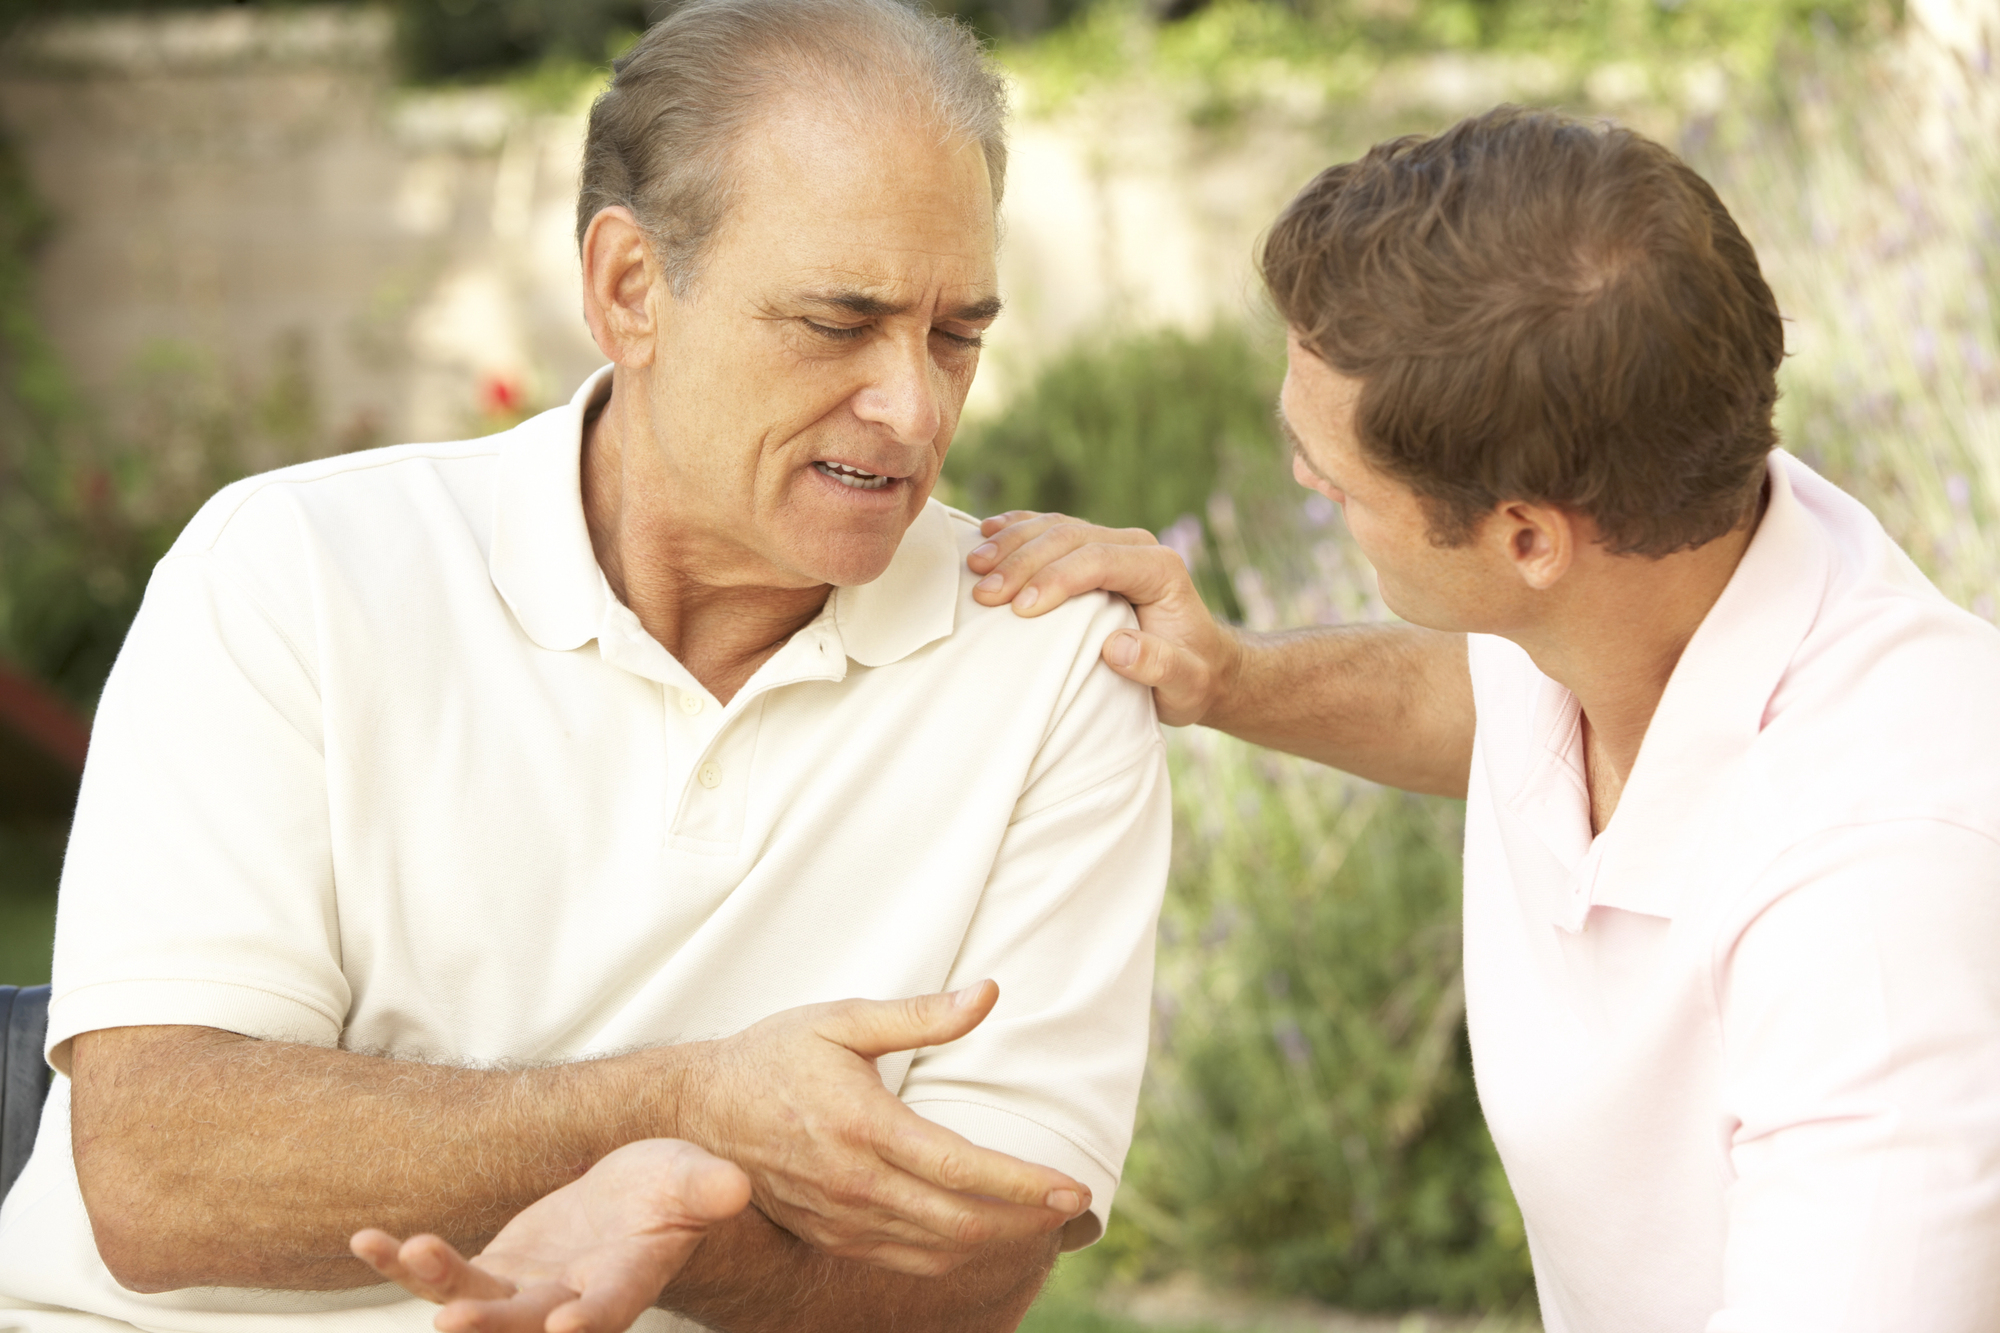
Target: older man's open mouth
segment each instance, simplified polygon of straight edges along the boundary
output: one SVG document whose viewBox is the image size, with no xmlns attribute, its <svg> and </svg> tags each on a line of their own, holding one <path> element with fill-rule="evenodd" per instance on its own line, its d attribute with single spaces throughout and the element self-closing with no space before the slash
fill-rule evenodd
<svg viewBox="0 0 2000 1333">
<path fill-rule="evenodd" d="M 875 490 L 888 486 L 895 478 L 870 472 L 844 464 L 823 460 L 815 463 L 814 467 L 823 474 L 852 489 Z"/>
</svg>

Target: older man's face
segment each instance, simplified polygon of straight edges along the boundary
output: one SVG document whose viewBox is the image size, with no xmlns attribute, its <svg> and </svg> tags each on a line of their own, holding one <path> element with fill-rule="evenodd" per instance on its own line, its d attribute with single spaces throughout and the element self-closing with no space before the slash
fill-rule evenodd
<svg viewBox="0 0 2000 1333">
<path fill-rule="evenodd" d="M 652 413 L 676 522 L 696 525 L 716 560 L 715 581 L 791 586 L 862 584 L 880 574 L 934 487 L 978 360 L 980 337 L 998 310 L 992 195 L 982 153 L 975 144 L 943 144 L 922 124 L 857 125 L 796 98 L 750 131 L 738 154 L 729 211 L 685 300 L 656 291 L 660 319 L 652 384 Z"/>
</svg>

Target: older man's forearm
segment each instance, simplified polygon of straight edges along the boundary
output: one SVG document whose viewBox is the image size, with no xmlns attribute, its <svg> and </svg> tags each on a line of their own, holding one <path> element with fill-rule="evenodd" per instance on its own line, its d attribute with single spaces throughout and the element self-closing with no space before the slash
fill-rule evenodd
<svg viewBox="0 0 2000 1333">
<path fill-rule="evenodd" d="M 712 1231 L 662 1297 L 661 1305 L 724 1333 L 900 1333 L 1008 1333 L 1017 1327 L 1047 1278 L 1060 1250 L 1061 1233 L 986 1246 L 942 1277 L 911 1276 L 821 1254 L 771 1222 L 754 1207 Z"/>
<path fill-rule="evenodd" d="M 674 1050 L 523 1071 L 492 1071 L 410 1063 L 286 1043 L 255 1041 L 204 1027 L 135 1027 L 87 1033 L 77 1039 L 73 1056 L 72 1129 L 79 1182 L 101 1256 L 117 1281 L 137 1292 L 213 1286 L 335 1291 L 382 1280 L 349 1252 L 348 1239 L 358 1228 L 383 1225 L 438 1233 L 466 1252 L 478 1251 L 515 1212 L 581 1175 L 597 1159 L 624 1142 L 670 1133 Z"/>
</svg>

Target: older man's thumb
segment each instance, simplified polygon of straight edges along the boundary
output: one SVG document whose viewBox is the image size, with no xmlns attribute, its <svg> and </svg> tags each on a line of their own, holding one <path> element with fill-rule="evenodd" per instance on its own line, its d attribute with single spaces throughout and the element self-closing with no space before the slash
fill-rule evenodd
<svg viewBox="0 0 2000 1333">
<path fill-rule="evenodd" d="M 937 993 L 890 1001 L 850 1001 L 839 1007 L 835 1028 L 824 1033 L 866 1058 L 874 1059 L 893 1052 L 950 1042 L 971 1032 L 990 1012 L 998 998 L 998 985 L 989 979 L 953 992 Z"/>
</svg>

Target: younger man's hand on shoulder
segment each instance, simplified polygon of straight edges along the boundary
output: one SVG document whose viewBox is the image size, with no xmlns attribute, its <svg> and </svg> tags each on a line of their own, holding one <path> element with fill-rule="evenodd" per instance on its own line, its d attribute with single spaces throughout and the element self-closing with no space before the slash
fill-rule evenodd
<svg viewBox="0 0 2000 1333">
<path fill-rule="evenodd" d="M 985 576 L 975 589 L 974 597 L 986 606 L 1011 605 L 1017 615 L 1039 616 L 1088 591 L 1103 590 L 1122 595 L 1137 611 L 1141 628 L 1112 634 L 1103 647 L 1103 660 L 1118 674 L 1153 689 L 1160 720 L 1175 727 L 1205 722 L 1227 695 L 1240 665 L 1243 647 L 1237 635 L 1214 619 L 1199 597 L 1183 558 L 1144 529 L 1110 529 L 1049 512 L 1014 511 L 983 520 L 981 530 L 988 540 L 967 558 L 970 569 Z"/>
</svg>

